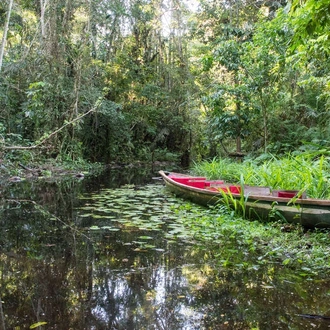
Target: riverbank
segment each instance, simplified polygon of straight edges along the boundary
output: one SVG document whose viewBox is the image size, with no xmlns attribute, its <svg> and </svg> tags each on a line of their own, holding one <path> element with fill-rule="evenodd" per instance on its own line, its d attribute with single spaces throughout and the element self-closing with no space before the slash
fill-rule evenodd
<svg viewBox="0 0 330 330">
<path fill-rule="evenodd" d="M 85 161 L 60 162 L 52 160 L 46 160 L 42 162 L 38 162 L 25 164 L 20 162 L 15 162 L 5 161 L 0 159 L 0 182 L 18 182 L 23 180 L 48 179 L 58 180 L 62 178 L 74 177 L 80 179 L 91 175 L 95 176 L 100 174 L 107 169 L 125 169 L 130 168 L 153 167 L 158 168 L 171 166 L 171 167 L 176 168 L 175 163 L 163 162 L 159 161 L 152 163 L 139 161 L 128 163 L 123 163 L 113 162 L 108 164 L 98 163 L 92 163 Z"/>
</svg>

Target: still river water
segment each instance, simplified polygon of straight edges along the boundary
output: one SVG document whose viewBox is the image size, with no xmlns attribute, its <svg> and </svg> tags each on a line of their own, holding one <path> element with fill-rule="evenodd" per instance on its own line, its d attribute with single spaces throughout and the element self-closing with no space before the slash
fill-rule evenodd
<svg viewBox="0 0 330 330">
<path fill-rule="evenodd" d="M 98 177 L 64 180 L 60 182 L 32 181 L 13 183 L 3 188 L 0 207 L 0 272 L 1 278 L 0 329 L 125 329 L 129 330 L 156 329 L 168 330 L 187 329 L 330 329 L 329 319 L 302 316 L 302 314 L 330 315 L 330 281 L 301 278 L 280 267 L 241 269 L 219 267 L 213 259 L 211 245 L 201 245 L 188 238 L 180 222 L 180 206 L 186 203 L 170 195 L 164 188 L 161 182 L 152 179 L 156 174 L 149 170 L 111 170 Z M 193 218 L 200 209 L 191 205 L 185 216 Z"/>
</svg>

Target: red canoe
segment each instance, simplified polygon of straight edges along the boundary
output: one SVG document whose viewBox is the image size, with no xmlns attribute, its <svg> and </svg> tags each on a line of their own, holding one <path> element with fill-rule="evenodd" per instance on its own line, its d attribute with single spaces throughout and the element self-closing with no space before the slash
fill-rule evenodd
<svg viewBox="0 0 330 330">
<path fill-rule="evenodd" d="M 254 219 L 267 220 L 275 220 L 284 219 L 290 223 L 299 223 L 304 226 L 310 228 L 330 228 L 330 200 L 306 198 L 305 194 L 299 196 L 298 191 L 280 190 L 272 190 L 268 187 L 244 186 L 227 183 L 222 180 L 208 180 L 204 177 L 192 176 L 178 173 L 159 171 L 160 174 L 169 190 L 181 197 L 204 206 L 218 204 L 220 201 L 233 204 L 244 204 L 244 209 L 246 217 Z"/>
</svg>

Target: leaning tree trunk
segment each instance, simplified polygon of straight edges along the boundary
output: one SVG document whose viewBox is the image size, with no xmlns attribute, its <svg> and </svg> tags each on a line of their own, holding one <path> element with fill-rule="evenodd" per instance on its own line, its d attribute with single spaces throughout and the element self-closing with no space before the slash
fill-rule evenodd
<svg viewBox="0 0 330 330">
<path fill-rule="evenodd" d="M 13 0 L 10 0 L 5 24 L 4 29 L 4 30 L 1 47 L 0 50 L 0 70 L 1 72 L 3 59 L 5 48 L 6 42 L 8 30 L 9 29 L 9 25 L 11 13 L 12 10 Z"/>
</svg>

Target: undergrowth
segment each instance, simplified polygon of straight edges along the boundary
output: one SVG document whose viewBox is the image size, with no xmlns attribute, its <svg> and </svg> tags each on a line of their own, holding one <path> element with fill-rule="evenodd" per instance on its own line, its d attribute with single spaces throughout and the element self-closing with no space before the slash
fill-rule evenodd
<svg viewBox="0 0 330 330">
<path fill-rule="evenodd" d="M 233 162 L 227 159 L 215 158 L 209 161 L 204 161 L 193 166 L 192 170 L 195 174 L 205 176 L 211 179 L 223 179 L 230 182 L 237 183 L 242 181 L 246 184 L 250 185 L 267 186 L 273 189 L 281 189 L 305 191 L 308 197 L 326 199 L 330 199 L 330 158 L 323 155 L 307 154 L 290 155 L 280 158 L 270 155 L 261 159 L 247 160 L 240 163 Z"/>
</svg>

